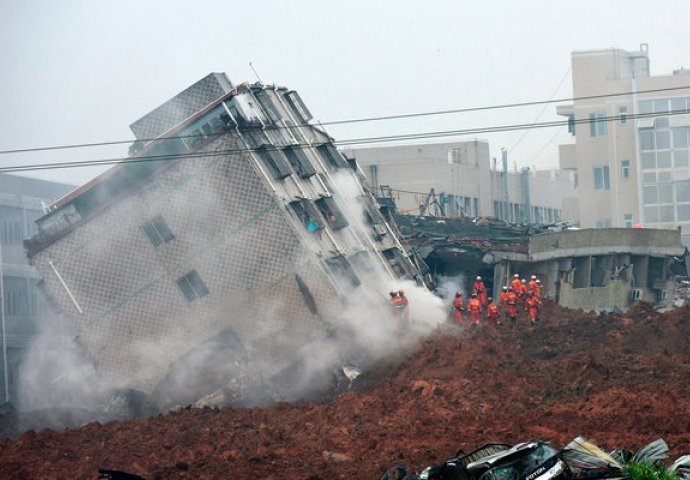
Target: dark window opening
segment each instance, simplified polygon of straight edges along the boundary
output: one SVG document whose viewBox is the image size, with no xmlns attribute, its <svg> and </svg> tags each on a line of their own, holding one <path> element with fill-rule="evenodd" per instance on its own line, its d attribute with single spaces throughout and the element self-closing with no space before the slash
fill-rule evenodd
<svg viewBox="0 0 690 480">
<path fill-rule="evenodd" d="M 275 103 L 270 93 L 264 90 L 260 90 L 255 92 L 255 96 L 261 106 L 269 119 L 274 123 L 278 122 L 281 118 L 280 110 Z"/>
<path fill-rule="evenodd" d="M 184 295 L 188 302 L 190 302 L 208 295 L 209 291 L 195 270 L 193 270 L 177 280 L 177 284 Z"/>
<path fill-rule="evenodd" d="M 300 276 L 296 274 L 295 276 L 295 280 L 302 295 L 304 299 L 306 305 L 310 312 L 315 315 L 318 315 L 318 311 L 316 303 L 314 298 L 309 289 Z"/>
<path fill-rule="evenodd" d="M 323 229 L 324 227 L 323 222 L 321 221 L 319 212 L 311 201 L 307 199 L 304 199 L 292 202 L 289 204 L 293 211 L 306 229 L 310 232 L 315 232 Z"/>
<path fill-rule="evenodd" d="M 299 95 L 296 91 L 287 91 L 284 96 L 287 100 L 289 104 L 300 121 L 305 123 L 313 118 L 310 112 L 304 103 Z"/>
<path fill-rule="evenodd" d="M 361 197 L 364 208 L 367 221 L 370 225 L 380 224 L 384 223 L 384 218 L 379 210 L 377 205 L 372 200 L 365 196 L 366 197 Z"/>
<path fill-rule="evenodd" d="M 400 278 L 408 275 L 407 261 L 403 256 L 398 248 L 394 247 L 395 248 L 390 248 L 382 252 L 384 256 L 388 262 L 396 276 Z"/>
<path fill-rule="evenodd" d="M 292 173 L 285 157 L 281 151 L 271 146 L 262 146 L 257 151 L 258 154 L 263 161 L 269 168 L 274 178 L 283 179 Z"/>
<path fill-rule="evenodd" d="M 361 285 L 361 282 L 348 261 L 345 257 L 340 255 L 325 259 L 326 263 L 337 276 L 347 281 L 348 284 L 352 287 L 356 287 Z"/>
<path fill-rule="evenodd" d="M 317 207 L 332 229 L 337 230 L 347 227 L 348 223 L 335 201 L 332 197 L 324 197 L 314 201 Z"/>
<path fill-rule="evenodd" d="M 165 243 L 169 242 L 175 238 L 168 226 L 160 215 L 155 217 L 150 221 L 142 225 L 141 228 L 151 242 L 154 247 L 157 247 Z"/>
<path fill-rule="evenodd" d="M 312 163 L 302 148 L 296 147 L 288 147 L 283 150 L 293 168 L 301 178 L 307 178 L 315 174 L 316 171 Z"/>
<path fill-rule="evenodd" d="M 335 146 L 329 143 L 317 147 L 317 149 L 321 155 L 332 168 L 337 169 L 344 168 L 348 168 L 349 166 Z"/>
</svg>

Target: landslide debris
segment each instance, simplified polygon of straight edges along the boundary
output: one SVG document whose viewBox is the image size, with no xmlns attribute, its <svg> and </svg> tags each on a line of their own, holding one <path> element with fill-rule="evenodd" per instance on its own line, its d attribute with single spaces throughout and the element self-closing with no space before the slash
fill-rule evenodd
<svg viewBox="0 0 690 480">
<path fill-rule="evenodd" d="M 581 434 L 604 448 L 639 448 L 661 436 L 668 444 L 673 458 L 690 450 L 690 307 L 660 314 L 642 303 L 624 314 L 599 315 L 564 309 L 547 302 L 540 323 L 530 328 L 524 315 L 513 330 L 507 324 L 494 329 L 445 326 L 404 358 L 369 372 L 357 388 L 323 402 L 282 403 L 269 408 L 186 409 L 153 418 L 88 424 L 80 428 L 59 432 L 47 429 L 0 441 L 0 479 L 97 479 L 99 468 L 124 471 L 150 479 L 190 478 L 199 479 L 241 478 L 321 480 L 343 478 L 377 479 L 396 463 L 420 470 L 454 456 L 459 449 L 469 451 L 491 440 L 510 444 L 532 438 L 547 440 L 560 447 Z"/>
</svg>

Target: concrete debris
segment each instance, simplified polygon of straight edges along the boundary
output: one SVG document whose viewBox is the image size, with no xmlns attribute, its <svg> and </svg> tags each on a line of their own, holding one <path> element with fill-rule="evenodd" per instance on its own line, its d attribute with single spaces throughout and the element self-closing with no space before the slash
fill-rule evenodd
<svg viewBox="0 0 690 480">
<path fill-rule="evenodd" d="M 562 449 L 556 449 L 547 442 L 536 440 L 521 443 L 511 446 L 500 444 L 488 444 L 466 455 L 460 455 L 447 460 L 439 465 L 428 467 L 417 476 L 411 475 L 406 467 L 396 466 L 386 472 L 380 480 L 388 480 L 400 478 L 411 480 L 448 480 L 453 479 L 476 480 L 480 479 L 503 480 L 519 479 L 532 480 L 599 479 L 610 478 L 627 478 L 626 464 L 630 462 L 654 465 L 662 465 L 661 461 L 668 458 L 668 445 L 661 439 L 652 442 L 630 457 L 628 461 L 620 462 L 614 458 L 621 450 L 613 455 L 607 453 L 593 443 L 581 437 L 577 437 Z M 690 478 L 690 454 L 679 458 L 668 470 L 677 472 L 681 478 Z M 404 478 L 399 475 L 405 473 Z"/>
</svg>

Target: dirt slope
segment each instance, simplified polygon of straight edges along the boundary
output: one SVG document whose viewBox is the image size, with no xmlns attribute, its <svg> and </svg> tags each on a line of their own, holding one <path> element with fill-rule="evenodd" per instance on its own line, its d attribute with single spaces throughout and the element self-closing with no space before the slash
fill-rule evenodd
<svg viewBox="0 0 690 480">
<path fill-rule="evenodd" d="M 150 479 L 325 479 L 356 478 L 377 480 L 391 465 L 403 464 L 418 470 L 454 455 L 458 449 L 469 450 L 489 441 L 515 442 L 539 437 L 560 446 L 580 434 L 607 448 L 621 447 L 638 448 L 659 437 L 666 439 L 673 457 L 690 452 L 690 308 L 661 315 L 641 305 L 624 315 L 593 315 L 546 305 L 541 324 L 530 328 L 524 321 L 512 330 L 506 324 L 496 329 L 462 330 L 448 326 L 424 343 L 407 358 L 372 373 L 354 390 L 324 403 L 282 404 L 271 408 L 187 410 L 150 419 L 89 425 L 59 433 L 51 430 L 28 432 L 13 440 L 0 440 L 0 479 L 96 479 L 98 467 L 128 471 Z"/>
</svg>

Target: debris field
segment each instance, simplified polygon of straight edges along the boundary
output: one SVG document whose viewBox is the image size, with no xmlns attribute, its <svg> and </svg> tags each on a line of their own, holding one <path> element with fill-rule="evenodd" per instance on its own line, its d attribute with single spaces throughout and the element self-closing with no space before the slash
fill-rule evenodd
<svg viewBox="0 0 690 480">
<path fill-rule="evenodd" d="M 597 314 L 563 309 L 546 300 L 539 324 L 530 328 L 524 312 L 514 329 L 505 324 L 495 328 L 445 325 L 416 348 L 358 378 L 349 390 L 315 401 L 250 408 L 185 409 L 153 418 L 101 423 L 94 422 L 61 432 L 47 429 L 26 432 L 17 437 L 0 440 L 0 479 L 98 479 L 98 469 L 120 470 L 149 479 L 279 479 L 322 480 L 352 478 L 377 480 L 391 467 L 400 463 L 418 472 L 455 455 L 461 449 L 467 452 L 491 441 L 510 443 L 542 438 L 560 448 L 577 436 L 584 436 L 606 449 L 623 448 L 637 449 L 660 437 L 669 444 L 671 459 L 690 451 L 690 307 L 659 314 L 646 304 L 638 304 L 625 314 Z M 12 418 L 0 419 L 0 429 L 9 432 Z"/>
</svg>

